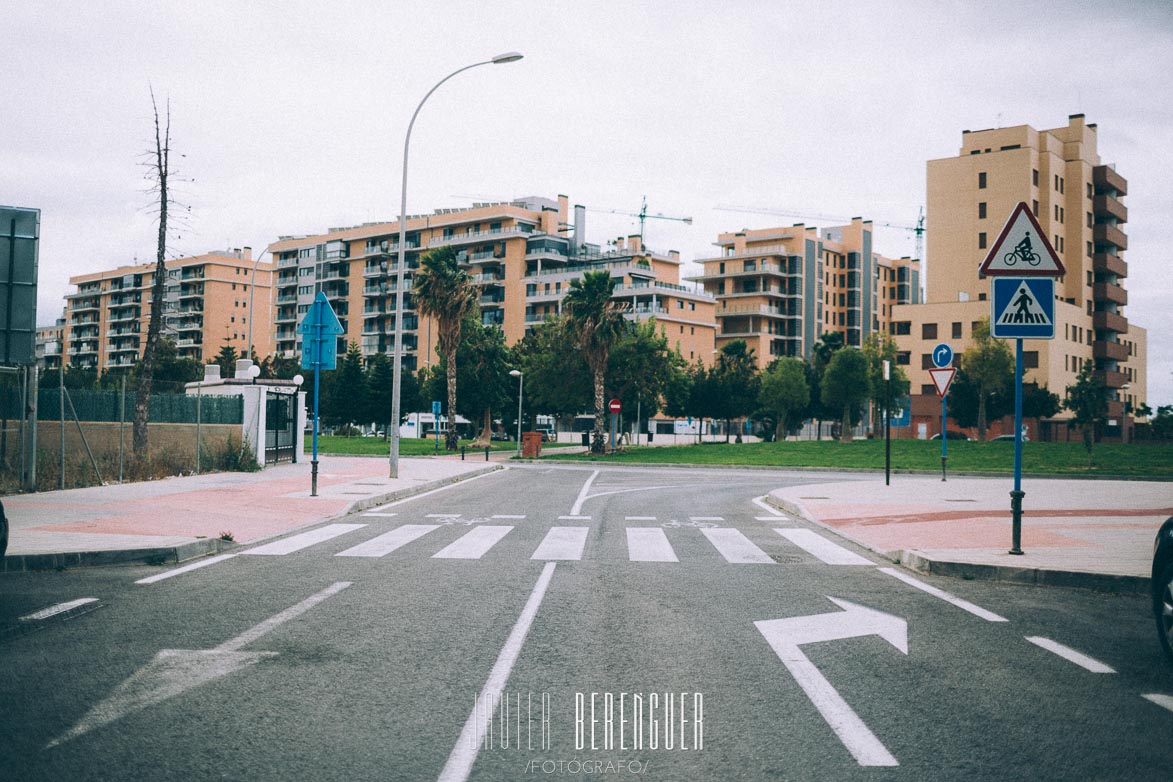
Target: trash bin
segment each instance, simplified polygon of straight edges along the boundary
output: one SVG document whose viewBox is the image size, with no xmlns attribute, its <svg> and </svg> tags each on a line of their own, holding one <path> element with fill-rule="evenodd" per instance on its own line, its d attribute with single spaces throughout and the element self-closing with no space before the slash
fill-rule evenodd
<svg viewBox="0 0 1173 782">
<path fill-rule="evenodd" d="M 647 441 L 649 444 L 653 442 L 654 438 L 654 431 L 650 429 L 649 429 L 647 433 Z"/>
<path fill-rule="evenodd" d="M 536 458 L 540 456 L 542 443 L 542 434 L 539 432 L 522 432 L 522 458 Z"/>
<path fill-rule="evenodd" d="M 590 448 L 590 438 L 591 434 L 588 430 L 581 433 L 581 443 L 583 447 Z"/>
</svg>

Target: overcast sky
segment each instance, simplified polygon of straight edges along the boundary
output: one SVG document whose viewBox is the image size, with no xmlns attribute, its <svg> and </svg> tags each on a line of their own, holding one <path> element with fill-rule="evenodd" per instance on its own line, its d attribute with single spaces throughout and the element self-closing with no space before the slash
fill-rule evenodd
<svg viewBox="0 0 1173 782">
<path fill-rule="evenodd" d="M 589 208 L 587 240 L 600 243 L 638 230 L 638 220 L 609 210 L 636 213 L 645 194 L 651 214 L 694 218 L 694 223 L 649 219 L 645 239 L 654 250 L 678 249 L 686 260 L 711 255 L 718 232 L 797 221 L 718 209 L 731 205 L 913 225 L 925 198 L 926 160 L 958 154 L 962 130 L 1028 124 L 1040 129 L 1066 125 L 1068 114 L 1082 113 L 1099 126 L 1099 152 L 1129 180 L 1128 318 L 1149 330 L 1149 403 L 1173 405 L 1173 272 L 1169 272 L 1169 218 L 1173 213 L 1173 6 L 1168 1 L 1054 2 L 570 2 L 266 2 L 152 0 L 148 2 L 13 2 L 4 12 L 0 70 L 0 203 L 42 209 L 38 323 L 60 316 L 70 276 L 154 257 L 155 231 L 141 156 L 153 143 L 149 87 L 170 104 L 178 197 L 191 211 L 171 240 L 172 256 L 251 245 L 257 252 L 280 236 L 396 217 L 398 212 L 403 138 L 411 113 L 430 86 L 454 69 L 513 49 L 526 55 L 519 63 L 473 69 L 448 82 L 431 98 L 414 127 L 409 174 L 409 212 L 465 206 L 476 200 L 564 194 Z M 877 229 L 876 251 L 894 257 L 915 253 L 911 231 Z"/>
</svg>

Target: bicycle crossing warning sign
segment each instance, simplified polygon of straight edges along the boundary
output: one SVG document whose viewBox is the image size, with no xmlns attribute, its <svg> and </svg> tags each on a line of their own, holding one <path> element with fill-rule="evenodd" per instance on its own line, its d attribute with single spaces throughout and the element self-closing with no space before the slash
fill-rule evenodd
<svg viewBox="0 0 1173 782">
<path fill-rule="evenodd" d="M 1054 280 L 1049 278 L 1008 278 L 998 277 L 993 280 L 991 323 L 991 335 L 997 338 L 1010 339 L 1054 339 Z"/>
<path fill-rule="evenodd" d="M 1065 274 L 1065 269 L 1031 210 L 1025 202 L 1020 202 L 1012 212 L 1000 234 L 991 247 L 979 270 L 979 275 L 990 277 L 1058 277 Z"/>
</svg>

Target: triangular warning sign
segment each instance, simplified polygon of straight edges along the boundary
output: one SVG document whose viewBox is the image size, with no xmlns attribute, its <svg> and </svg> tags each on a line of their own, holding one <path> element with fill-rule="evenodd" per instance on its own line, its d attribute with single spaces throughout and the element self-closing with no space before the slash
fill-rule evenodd
<svg viewBox="0 0 1173 782">
<path fill-rule="evenodd" d="M 995 325 L 1002 326 L 1030 325 L 1043 326 L 1052 326 L 1051 320 L 1038 301 L 1024 279 L 1015 291 L 1008 305 L 998 317 Z"/>
<path fill-rule="evenodd" d="M 1025 202 L 1020 202 L 1012 212 L 1000 234 L 991 247 L 979 270 L 981 276 L 1047 277 L 1058 277 L 1065 274 L 1065 269 L 1032 211 Z"/>
<path fill-rule="evenodd" d="M 955 376 L 957 370 L 952 367 L 945 368 L 936 368 L 928 370 L 939 397 L 944 397 L 947 393 Z"/>
</svg>

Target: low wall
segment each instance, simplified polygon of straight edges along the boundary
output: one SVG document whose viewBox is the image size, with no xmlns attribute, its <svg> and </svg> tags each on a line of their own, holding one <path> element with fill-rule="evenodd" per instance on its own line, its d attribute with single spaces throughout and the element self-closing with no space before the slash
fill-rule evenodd
<svg viewBox="0 0 1173 782">
<path fill-rule="evenodd" d="M 188 472 L 195 468 L 196 424 L 149 423 L 148 438 L 151 461 L 165 461 Z M 99 465 L 110 464 L 117 466 L 119 455 L 119 423 L 82 422 L 81 428 L 85 435 L 85 440 Z M 61 425 L 57 422 L 40 421 L 37 433 L 38 471 L 60 464 L 61 448 Z M 199 427 L 200 446 L 206 458 L 224 451 L 230 436 L 238 446 L 241 440 L 240 424 L 204 424 Z M 67 465 L 79 462 L 89 463 L 77 424 L 67 422 L 65 426 L 65 444 Z M 133 445 L 132 425 L 127 421 L 122 432 L 123 459 L 127 462 L 131 460 Z M 19 459 L 17 438 L 9 438 L 9 459 Z M 205 462 L 202 466 L 207 469 L 211 466 Z"/>
</svg>

